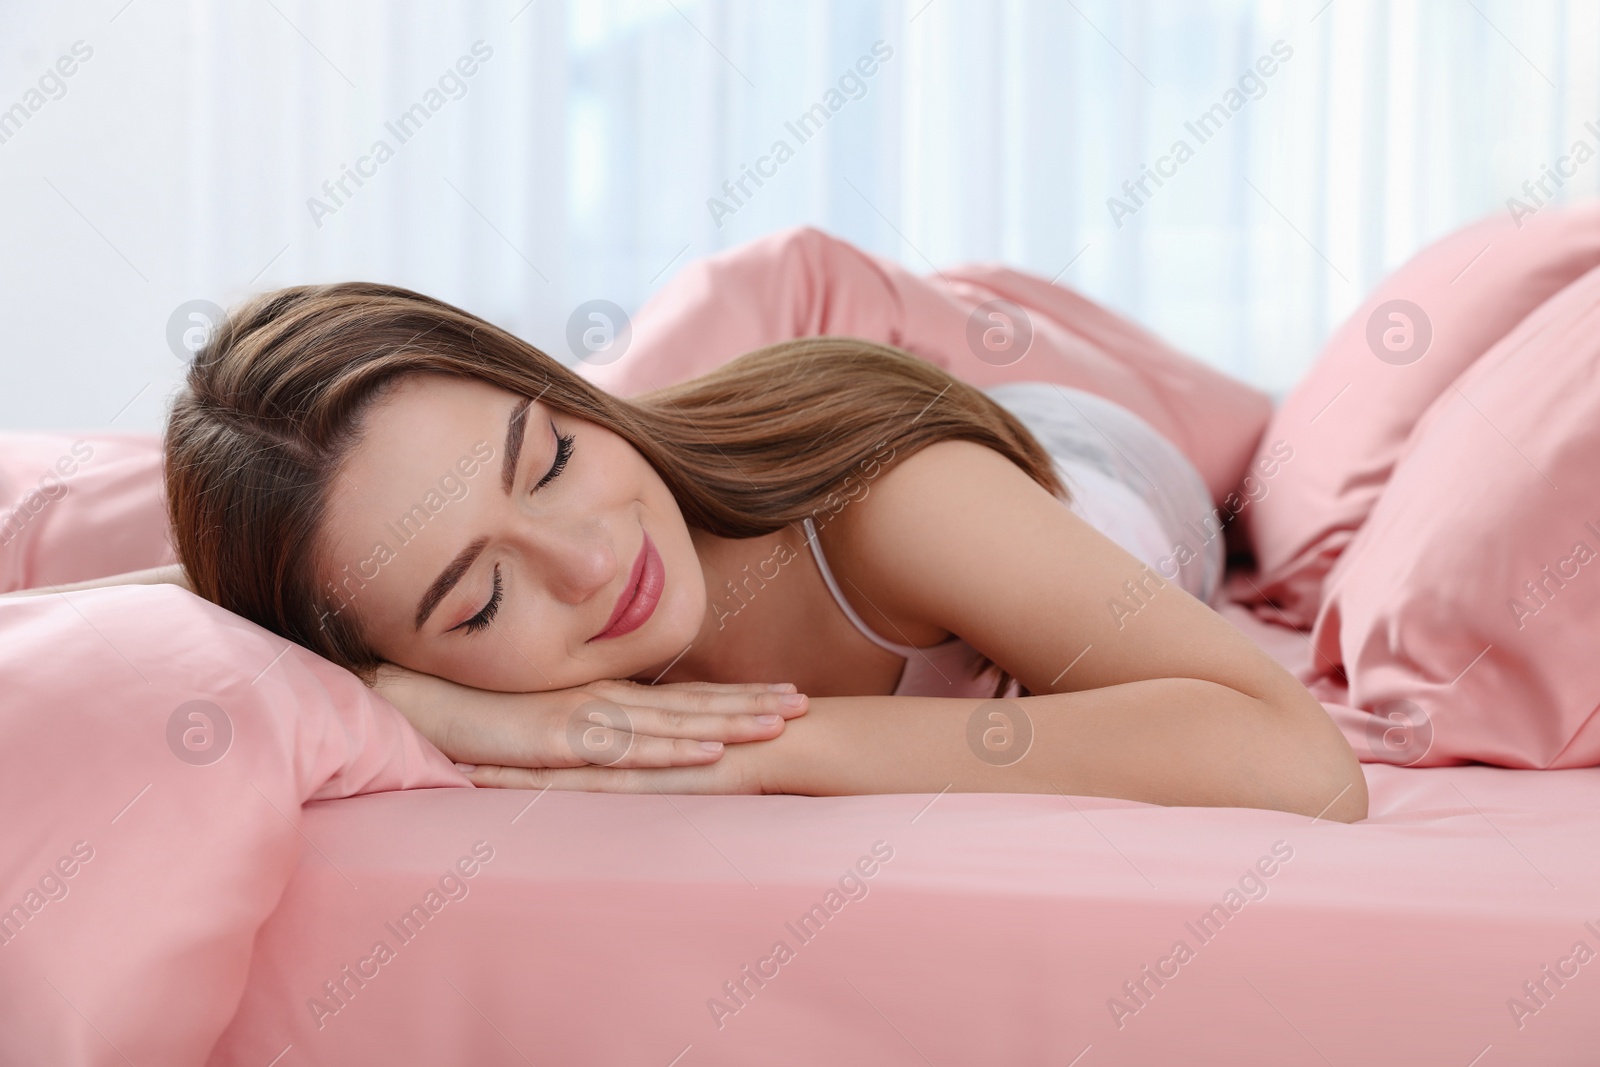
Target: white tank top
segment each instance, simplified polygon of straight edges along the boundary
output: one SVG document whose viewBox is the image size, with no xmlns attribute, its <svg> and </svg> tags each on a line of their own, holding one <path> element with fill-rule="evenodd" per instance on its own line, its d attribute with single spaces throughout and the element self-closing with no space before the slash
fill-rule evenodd
<svg viewBox="0 0 1600 1067">
<path fill-rule="evenodd" d="M 1225 558 L 1221 525 L 1202 476 L 1172 443 L 1127 409 L 1098 396 L 1048 382 L 1016 382 L 983 390 L 1026 425 L 1053 458 L 1056 470 L 1068 488 L 1072 510 L 1127 551 L 1208 604 L 1220 585 Z M 984 657 L 957 634 L 935 645 L 920 648 L 890 641 L 870 629 L 853 609 L 828 566 L 811 518 L 804 519 L 805 533 L 823 579 L 844 614 L 866 638 L 906 660 L 893 696 L 993 697 L 996 675 L 974 676 Z M 1014 678 L 1003 696 L 1016 696 L 1020 688 Z"/>
</svg>

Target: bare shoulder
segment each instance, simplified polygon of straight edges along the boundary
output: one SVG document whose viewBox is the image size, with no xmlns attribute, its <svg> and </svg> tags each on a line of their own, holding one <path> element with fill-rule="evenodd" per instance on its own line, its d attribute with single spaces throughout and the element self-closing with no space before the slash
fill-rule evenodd
<svg viewBox="0 0 1600 1067">
<path fill-rule="evenodd" d="M 1004 455 L 973 441 L 949 440 L 930 445 L 886 469 L 866 494 L 839 513 L 833 532 L 837 549 L 862 586 L 887 615 L 961 636 L 1036 693 L 1109 686 L 1152 678 L 1206 679 L 1257 696 L 1300 690 L 1297 682 L 1219 615 L 1101 533 Z M 1129 582 L 1145 591 L 1136 615 L 1125 608 Z"/>
<path fill-rule="evenodd" d="M 953 617 L 933 604 L 946 569 L 937 562 L 958 560 L 972 545 L 966 523 L 986 515 L 993 521 L 1008 521 L 995 507 L 1006 501 L 1031 500 L 1036 507 L 1060 507 L 1060 503 L 1005 456 L 975 441 L 946 438 L 890 463 L 877 477 L 866 481 L 845 507 L 819 527 L 828 559 L 860 615 L 879 632 L 892 636 L 898 631 L 906 643 L 925 646 L 949 636 Z"/>
</svg>

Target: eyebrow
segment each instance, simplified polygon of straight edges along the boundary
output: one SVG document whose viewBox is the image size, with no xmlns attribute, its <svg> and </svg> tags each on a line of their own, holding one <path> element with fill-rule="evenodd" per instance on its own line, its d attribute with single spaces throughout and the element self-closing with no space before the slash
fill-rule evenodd
<svg viewBox="0 0 1600 1067">
<path fill-rule="evenodd" d="M 525 435 L 525 429 L 532 398 L 524 397 L 513 410 L 508 421 L 507 431 L 503 455 L 502 484 L 505 494 L 510 495 Z"/>
<path fill-rule="evenodd" d="M 488 537 L 482 537 L 472 542 L 451 561 L 428 588 L 420 599 L 415 619 L 415 629 L 419 631 L 444 598 L 460 581 L 488 544 Z M 525 436 L 528 413 L 533 399 L 525 396 L 513 409 L 508 419 L 506 440 L 503 452 L 502 486 L 506 494 L 510 495 Z"/>
</svg>

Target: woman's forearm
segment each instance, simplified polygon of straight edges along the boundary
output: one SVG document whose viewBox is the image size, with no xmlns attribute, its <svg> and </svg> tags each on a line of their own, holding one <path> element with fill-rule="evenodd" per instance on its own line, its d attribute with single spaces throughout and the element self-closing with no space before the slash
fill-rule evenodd
<svg viewBox="0 0 1600 1067">
<path fill-rule="evenodd" d="M 762 743 L 763 787 L 772 792 L 826 795 L 896 792 L 1031 792 L 1105 796 L 1169 805 L 1262 807 L 1349 822 L 1367 816 L 1367 793 L 1360 767 L 1343 736 L 1309 695 L 1275 705 L 1212 682 L 1183 678 L 1148 680 L 1100 689 L 999 700 L 905 697 L 813 698 L 808 715 L 772 741 Z"/>
</svg>

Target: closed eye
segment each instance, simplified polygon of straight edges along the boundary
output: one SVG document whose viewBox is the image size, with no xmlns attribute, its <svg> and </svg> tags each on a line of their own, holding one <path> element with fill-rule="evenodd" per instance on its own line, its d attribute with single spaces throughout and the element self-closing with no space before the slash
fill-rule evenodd
<svg viewBox="0 0 1600 1067">
<path fill-rule="evenodd" d="M 534 486 L 534 491 L 542 488 L 559 476 L 565 469 L 575 450 L 575 438 L 572 434 L 562 435 L 558 433 L 556 455 L 552 466 L 540 481 Z"/>
<path fill-rule="evenodd" d="M 499 566 L 497 562 L 493 574 L 493 591 L 486 605 L 475 615 L 452 629 L 463 629 L 470 634 L 487 627 L 496 615 L 502 599 L 503 590 Z"/>
<path fill-rule="evenodd" d="M 503 589 L 499 566 L 496 564 L 493 575 L 493 590 L 487 603 L 477 614 L 452 629 L 460 629 L 469 634 L 479 632 L 490 624 L 496 615 L 503 598 Z M 575 452 L 575 436 L 570 434 L 564 435 L 557 433 L 557 444 L 556 455 L 551 467 L 535 486 L 534 490 L 542 488 L 560 476 Z"/>
</svg>

